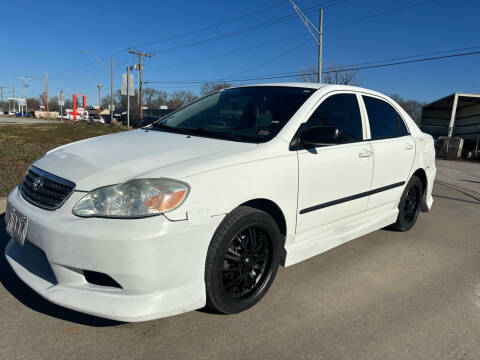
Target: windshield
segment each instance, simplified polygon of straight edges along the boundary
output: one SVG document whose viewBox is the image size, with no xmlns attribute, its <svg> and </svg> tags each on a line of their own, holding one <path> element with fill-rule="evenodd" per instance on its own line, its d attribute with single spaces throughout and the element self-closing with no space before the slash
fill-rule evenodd
<svg viewBox="0 0 480 360">
<path fill-rule="evenodd" d="M 293 115 L 315 90 L 307 88 L 272 86 L 254 86 L 250 87 L 233 88 L 214 93 L 190 104 L 153 124 L 153 128 L 187 134 L 220 138 L 237 141 L 254 142 L 265 142 L 275 137 Z"/>
</svg>

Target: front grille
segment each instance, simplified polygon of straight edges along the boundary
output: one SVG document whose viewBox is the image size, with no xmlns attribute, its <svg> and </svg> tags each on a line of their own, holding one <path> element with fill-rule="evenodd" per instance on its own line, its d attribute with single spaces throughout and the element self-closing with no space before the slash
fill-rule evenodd
<svg viewBox="0 0 480 360">
<path fill-rule="evenodd" d="M 32 166 L 25 177 L 21 187 L 21 193 L 25 200 L 41 208 L 49 210 L 54 210 L 62 206 L 63 204 L 71 194 L 75 187 L 75 183 L 44 171 Z"/>
</svg>

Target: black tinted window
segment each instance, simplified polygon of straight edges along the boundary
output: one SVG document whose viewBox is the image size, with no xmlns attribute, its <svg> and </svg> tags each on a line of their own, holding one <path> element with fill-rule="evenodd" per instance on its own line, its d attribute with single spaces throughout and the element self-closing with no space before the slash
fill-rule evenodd
<svg viewBox="0 0 480 360">
<path fill-rule="evenodd" d="M 153 129 L 166 129 L 183 133 L 190 132 L 195 135 L 217 137 L 234 139 L 240 141 L 266 142 L 278 134 L 278 133 L 316 89 L 274 86 L 254 86 L 227 89 L 207 96 L 186 106 L 162 119 L 157 125 L 153 124 Z"/>
<path fill-rule="evenodd" d="M 362 123 L 357 99 L 355 94 L 340 94 L 331 96 L 321 103 L 310 118 L 307 124 L 307 128 L 313 126 L 334 126 L 341 131 L 341 139 L 340 143 L 345 143 L 359 141 L 363 140 Z"/>
<path fill-rule="evenodd" d="M 369 120 L 372 141 L 373 140 L 391 138 L 407 135 L 408 131 L 405 126 L 403 120 L 392 106 L 384 101 L 373 97 L 363 96 L 363 98 L 366 108 Z"/>
</svg>

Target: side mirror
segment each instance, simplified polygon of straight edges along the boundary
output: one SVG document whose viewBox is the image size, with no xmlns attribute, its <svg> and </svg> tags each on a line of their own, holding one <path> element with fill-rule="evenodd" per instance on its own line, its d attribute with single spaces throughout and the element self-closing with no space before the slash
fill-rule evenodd
<svg viewBox="0 0 480 360">
<path fill-rule="evenodd" d="M 310 147 L 313 146 L 318 146 L 336 144 L 340 143 L 341 134 L 341 130 L 340 130 L 334 126 L 313 126 L 300 134 L 300 141 L 301 143 Z"/>
</svg>

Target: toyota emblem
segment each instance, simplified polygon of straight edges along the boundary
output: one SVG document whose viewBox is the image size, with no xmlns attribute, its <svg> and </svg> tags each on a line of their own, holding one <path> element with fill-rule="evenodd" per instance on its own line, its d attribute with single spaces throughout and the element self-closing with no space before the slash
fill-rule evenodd
<svg viewBox="0 0 480 360">
<path fill-rule="evenodd" d="M 40 176 L 40 177 L 35 178 L 35 180 L 33 182 L 33 190 L 37 191 L 41 189 L 44 183 L 44 178 Z"/>
</svg>

